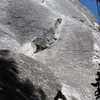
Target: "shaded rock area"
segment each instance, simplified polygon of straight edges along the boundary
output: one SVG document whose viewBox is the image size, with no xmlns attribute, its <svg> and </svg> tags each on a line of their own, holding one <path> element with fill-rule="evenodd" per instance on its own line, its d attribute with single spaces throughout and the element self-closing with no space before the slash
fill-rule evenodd
<svg viewBox="0 0 100 100">
<path fill-rule="evenodd" d="M 35 60 L 33 60 L 33 59 L 26 56 L 22 54 L 18 54 L 10 53 L 10 55 L 16 62 L 18 66 L 18 70 L 20 71 L 19 77 L 21 77 L 19 78 L 24 80 L 26 79 L 30 79 L 30 82 L 31 80 L 34 86 L 38 86 L 42 88 L 46 95 L 48 100 L 53 100 L 53 99 L 56 95 L 59 89 L 60 90 L 61 90 L 61 86 L 62 87 L 60 82 L 58 78 L 56 77 L 55 76 L 53 72 L 45 65 Z"/>
<path fill-rule="evenodd" d="M 57 93 L 59 87 L 68 100 L 95 100 L 94 91 L 96 90 L 90 85 L 95 81 L 96 73 L 99 67 L 98 65 L 100 62 L 100 34 L 99 25 L 95 17 L 91 13 L 91 12 L 82 5 L 76 0 L 0 0 L 0 49 L 8 49 L 16 53 L 16 56 L 12 55 L 21 66 L 19 68 L 21 72 L 20 77 L 22 78 L 29 77 L 33 83 L 33 84 L 37 84 L 42 87 L 48 96 L 49 100 L 53 100 Z M 62 85 L 61 87 L 58 85 Z"/>
</svg>

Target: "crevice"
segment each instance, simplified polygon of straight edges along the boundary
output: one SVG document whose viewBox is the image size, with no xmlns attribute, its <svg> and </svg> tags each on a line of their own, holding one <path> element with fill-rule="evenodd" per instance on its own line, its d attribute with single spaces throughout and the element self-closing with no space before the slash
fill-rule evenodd
<svg viewBox="0 0 100 100">
<path fill-rule="evenodd" d="M 57 94 L 54 98 L 54 100 L 62 99 L 63 100 L 67 100 L 65 96 L 64 96 L 60 90 L 58 90 Z"/>
<path fill-rule="evenodd" d="M 41 37 L 37 37 L 32 41 L 32 45 L 33 43 L 36 47 L 36 51 L 33 53 L 36 53 L 40 51 L 44 50 L 51 46 L 51 45 L 55 43 L 55 40 L 56 42 L 59 38 L 56 37 L 57 32 L 59 28 L 58 26 L 61 24 L 62 20 L 62 18 L 57 18 L 54 23 L 53 26 L 49 27 L 49 29 L 45 29 L 45 30 L 42 36 Z"/>
<path fill-rule="evenodd" d="M 42 0 L 42 3 L 46 2 L 44 1 L 46 0 Z"/>
<path fill-rule="evenodd" d="M 84 19 L 81 19 L 75 16 L 72 16 L 72 18 L 76 19 L 78 21 L 83 22 L 81 23 L 85 22 Z"/>
<path fill-rule="evenodd" d="M 84 20 L 80 19 L 81 22 L 84 22 Z"/>
</svg>

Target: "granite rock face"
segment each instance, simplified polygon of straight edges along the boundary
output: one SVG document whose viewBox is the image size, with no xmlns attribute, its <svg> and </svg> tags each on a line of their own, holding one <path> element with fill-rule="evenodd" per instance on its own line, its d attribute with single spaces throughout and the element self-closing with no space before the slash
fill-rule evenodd
<svg viewBox="0 0 100 100">
<path fill-rule="evenodd" d="M 90 12 L 90 11 L 83 6 L 76 0 L 0 0 L 0 49 L 8 49 L 18 54 L 23 53 L 23 59 L 29 64 L 33 64 L 28 66 L 34 66 L 34 63 L 40 62 L 40 66 L 45 65 L 45 67 L 49 67 L 50 73 L 54 73 L 56 77 L 57 77 L 61 80 L 60 84 L 62 84 L 62 90 L 68 100 L 95 100 L 94 92 L 95 90 L 91 85 L 91 83 L 95 81 L 96 73 L 98 69 L 99 68 L 98 63 L 100 63 L 100 36 L 99 27 L 98 23 L 96 19 Z M 56 38 L 51 45 L 50 45 L 45 49 L 38 52 L 34 53 L 37 48 L 34 46 L 32 46 L 31 42 L 36 38 L 41 38 L 49 40 L 47 38 L 53 34 L 52 38 Z M 56 22 L 58 18 L 62 19 L 61 23 L 56 25 L 55 24 L 55 20 Z M 24 54 L 25 55 L 30 56 L 26 58 L 26 56 L 24 58 Z M 50 30 L 53 28 L 54 32 Z M 21 71 L 25 73 L 25 70 Z M 42 36 L 46 36 L 47 37 L 42 37 Z"/>
</svg>

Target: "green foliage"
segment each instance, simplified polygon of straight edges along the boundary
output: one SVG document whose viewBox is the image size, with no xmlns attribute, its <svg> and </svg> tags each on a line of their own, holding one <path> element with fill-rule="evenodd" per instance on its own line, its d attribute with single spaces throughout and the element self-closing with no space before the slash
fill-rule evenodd
<svg viewBox="0 0 100 100">
<path fill-rule="evenodd" d="M 100 68 L 98 72 L 97 70 L 97 78 L 95 79 L 96 81 L 96 83 L 91 83 L 92 86 L 96 87 L 96 91 L 94 93 L 96 97 L 96 100 L 99 99 L 100 100 Z"/>
</svg>

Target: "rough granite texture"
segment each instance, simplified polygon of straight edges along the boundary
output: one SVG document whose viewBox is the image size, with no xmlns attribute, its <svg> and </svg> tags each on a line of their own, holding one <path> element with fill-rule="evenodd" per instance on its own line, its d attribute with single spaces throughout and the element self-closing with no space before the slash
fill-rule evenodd
<svg viewBox="0 0 100 100">
<path fill-rule="evenodd" d="M 8 49 L 14 52 L 15 53 L 22 53 L 24 54 L 19 54 L 15 57 L 22 60 L 19 62 L 23 64 L 20 68 L 22 72 L 21 77 L 28 77 L 32 80 L 34 84 L 38 83 L 42 87 L 44 84 L 44 87 L 49 83 L 48 87 L 43 89 L 46 90 L 47 88 L 47 93 L 48 95 L 53 97 L 56 93 L 56 89 L 59 88 L 59 85 L 56 86 L 57 83 L 62 84 L 62 90 L 66 96 L 68 100 L 95 100 L 94 92 L 95 90 L 96 89 L 91 86 L 91 83 L 95 81 L 96 73 L 98 69 L 99 68 L 98 63 L 100 63 L 100 33 L 98 29 L 99 26 L 97 21 L 95 17 L 91 14 L 91 12 L 82 5 L 76 0 L 45 0 L 42 4 L 42 0 L 0 0 L 0 49 Z M 29 43 L 36 37 L 42 36 L 42 34 L 49 29 L 54 23 L 57 18 L 62 18 L 62 21 L 57 30 L 55 35 L 61 37 L 53 43 L 50 47 L 42 51 L 36 53 L 32 53 L 34 48 L 33 49 L 27 46 L 23 46 L 28 43 Z M 38 79 L 37 77 L 38 74 L 43 75 L 42 77 L 44 81 L 43 85 L 41 79 L 42 78 Z M 53 80 L 54 74 L 52 77 L 52 72 L 54 73 L 57 78 L 55 83 L 55 77 Z M 43 73 L 39 72 L 41 69 L 42 68 Z M 29 52 L 27 54 L 26 49 L 26 47 Z M 45 78 L 47 79 L 46 84 L 45 82 Z M 58 81 L 58 77 L 60 81 L 59 83 Z M 51 86 L 51 84 L 54 84 L 54 86 Z M 26 55 L 30 57 L 23 56 Z M 34 69 L 38 70 L 36 71 L 36 73 Z M 24 49 L 24 51 L 21 50 Z M 24 61 L 24 63 L 21 62 Z M 31 67 L 33 66 L 34 68 Z M 27 67 L 29 68 L 24 68 Z"/>
</svg>

